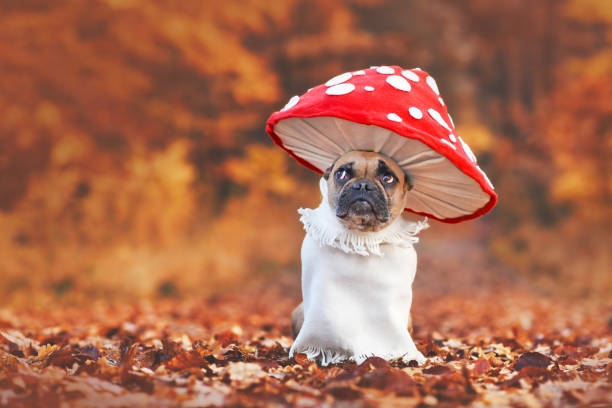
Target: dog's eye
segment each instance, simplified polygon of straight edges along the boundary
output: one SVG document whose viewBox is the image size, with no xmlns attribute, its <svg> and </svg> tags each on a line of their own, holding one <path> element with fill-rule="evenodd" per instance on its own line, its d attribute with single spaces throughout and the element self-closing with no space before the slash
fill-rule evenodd
<svg viewBox="0 0 612 408">
<path fill-rule="evenodd" d="M 348 172 L 344 169 L 339 169 L 335 174 L 336 179 L 339 180 L 346 180 L 350 178 L 350 176 Z"/>
<path fill-rule="evenodd" d="M 389 174 L 385 174 L 381 177 L 381 181 L 386 184 L 390 184 L 394 182 L 395 181 L 395 177 L 393 175 Z"/>
</svg>

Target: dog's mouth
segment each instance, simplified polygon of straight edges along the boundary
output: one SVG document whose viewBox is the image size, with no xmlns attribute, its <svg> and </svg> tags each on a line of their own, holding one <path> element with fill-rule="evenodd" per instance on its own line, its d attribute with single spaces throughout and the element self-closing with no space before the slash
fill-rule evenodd
<svg viewBox="0 0 612 408">
<path fill-rule="evenodd" d="M 354 215 L 359 215 L 374 214 L 374 207 L 372 203 L 366 199 L 362 198 L 357 198 L 350 203 L 347 214 L 350 212 L 356 214 Z"/>
<path fill-rule="evenodd" d="M 389 212 L 384 195 L 378 192 L 362 193 L 353 193 L 346 189 L 345 192 L 341 193 L 336 210 L 336 216 L 345 221 L 349 221 L 354 224 L 365 226 L 371 226 L 387 222 L 389 218 Z"/>
</svg>

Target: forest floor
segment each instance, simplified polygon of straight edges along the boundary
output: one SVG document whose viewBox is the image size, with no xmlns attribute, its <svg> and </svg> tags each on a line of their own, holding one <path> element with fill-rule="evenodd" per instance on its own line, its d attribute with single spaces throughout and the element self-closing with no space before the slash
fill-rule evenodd
<svg viewBox="0 0 612 408">
<path fill-rule="evenodd" d="M 83 308 L 61 306 L 42 312 L 0 309 L 0 406 L 91 407 L 113 406 L 184 407 L 224 406 L 419 406 L 491 406 L 546 407 L 569 406 L 612 406 L 612 325 L 608 309 L 539 296 L 517 288 L 483 293 L 434 295 L 416 294 L 413 310 L 415 343 L 428 359 L 421 367 L 371 357 L 360 365 L 345 363 L 324 367 L 308 362 L 304 355 L 288 358 L 291 341 L 289 315 L 300 297 L 295 290 L 277 287 L 258 290 L 250 289 L 200 300 L 170 300 L 134 305 L 92 304 Z"/>
</svg>

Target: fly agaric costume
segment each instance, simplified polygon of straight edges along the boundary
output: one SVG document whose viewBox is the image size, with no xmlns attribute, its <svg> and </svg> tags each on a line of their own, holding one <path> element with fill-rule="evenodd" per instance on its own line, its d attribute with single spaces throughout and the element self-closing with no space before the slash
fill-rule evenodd
<svg viewBox="0 0 612 408">
<path fill-rule="evenodd" d="M 406 205 L 406 210 L 431 217 L 444 222 L 453 223 L 475 218 L 486 213 L 496 204 L 497 196 L 490 181 L 477 164 L 476 158 L 468 146 L 455 131 L 454 124 L 440 95 L 435 80 L 421 69 L 405 70 L 396 66 L 382 66 L 341 74 L 299 96 L 292 97 L 284 108 L 269 117 L 266 130 L 275 142 L 301 164 L 321 174 L 343 153 L 350 150 L 368 150 L 383 153 L 392 158 L 410 175 L 414 187 Z"/>
<path fill-rule="evenodd" d="M 295 96 L 279 111 L 272 114 L 267 122 L 267 132 L 275 142 L 301 164 L 321 174 L 341 155 L 352 150 L 361 150 L 379 152 L 395 160 L 409 176 L 412 186 L 405 205 L 405 210 L 449 223 L 455 223 L 479 217 L 493 208 L 498 199 L 490 180 L 477 164 L 476 157 L 457 133 L 434 79 L 422 69 L 405 70 L 397 66 L 379 66 L 341 74 L 299 96 Z M 399 304 L 388 303 L 397 293 L 380 293 L 377 298 L 371 296 L 368 289 L 339 294 L 344 288 L 326 275 L 333 275 L 333 270 L 353 262 L 353 258 L 339 258 L 326 264 L 324 273 L 309 264 L 331 253 L 308 255 L 316 249 L 309 236 L 313 230 L 308 217 L 325 206 L 326 183 L 321 182 L 321 191 L 325 198 L 317 210 L 299 210 L 307 233 L 302 250 L 302 286 L 305 314 L 303 329 L 312 333 L 299 334 L 290 353 L 302 352 L 325 365 L 348 358 L 360 362 L 369 355 L 391 358 L 409 355 L 418 360 L 422 359 L 405 328 L 403 317 L 391 319 L 385 310 L 410 307 L 412 292 L 406 293 L 407 301 Z M 370 276 L 389 274 L 389 268 L 414 269 L 404 277 L 410 287 L 416 268 L 416 255 L 406 254 L 404 258 L 384 258 L 379 262 L 392 262 L 384 267 L 360 273 Z M 382 235 L 374 248 L 358 248 L 361 252 L 338 246 L 332 250 L 361 255 L 380 254 L 378 244 L 398 244 Z M 411 251 L 416 233 L 427 225 L 415 224 L 405 226 L 395 237 L 404 237 Z M 312 273 L 326 276 L 319 279 L 318 287 L 331 288 L 326 295 L 312 294 Z M 363 338 L 363 327 L 379 327 L 380 334 L 353 344 L 349 338 Z M 351 302 L 337 308 L 338 298 L 348 299 L 362 297 L 362 304 Z M 360 314 L 370 321 L 346 325 L 353 314 Z M 304 336 L 310 336 L 310 343 L 300 346 Z M 384 282 L 376 281 L 369 286 L 378 288 Z M 381 311 L 373 314 L 371 309 L 378 305 Z M 334 223 L 333 217 L 327 217 L 324 222 Z M 331 243 L 318 239 L 319 246 Z M 352 310 L 343 316 L 343 308 Z M 315 320 L 314 324 L 308 325 L 308 319 Z M 353 270 L 361 269 L 353 263 Z"/>
</svg>

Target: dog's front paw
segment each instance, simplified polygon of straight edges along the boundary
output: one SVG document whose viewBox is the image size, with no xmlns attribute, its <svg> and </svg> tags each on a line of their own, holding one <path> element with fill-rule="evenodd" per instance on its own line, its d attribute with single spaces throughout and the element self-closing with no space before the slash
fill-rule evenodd
<svg viewBox="0 0 612 408">
<path fill-rule="evenodd" d="M 406 364 L 408 364 L 412 361 L 416 361 L 419 366 L 424 364 L 425 363 L 427 359 L 424 357 L 422 353 L 416 350 L 414 352 L 410 352 L 405 354 L 402 358 L 402 362 Z"/>
</svg>

